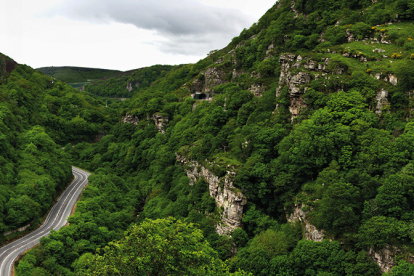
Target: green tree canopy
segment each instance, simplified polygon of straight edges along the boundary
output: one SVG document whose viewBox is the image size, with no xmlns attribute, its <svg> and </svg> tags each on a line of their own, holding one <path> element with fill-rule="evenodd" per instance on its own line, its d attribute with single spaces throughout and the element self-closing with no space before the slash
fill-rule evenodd
<svg viewBox="0 0 414 276">
<path fill-rule="evenodd" d="M 102 250 L 98 251 L 102 255 L 96 255 L 87 263 L 86 268 L 80 268 L 77 275 L 229 275 L 227 267 L 218 259 L 218 255 L 204 239 L 202 232 L 192 224 L 188 224 L 170 217 L 166 219 L 151 220 L 147 219 L 140 225 L 134 225 L 127 231 L 125 236 L 122 240 L 111 243 Z"/>
</svg>

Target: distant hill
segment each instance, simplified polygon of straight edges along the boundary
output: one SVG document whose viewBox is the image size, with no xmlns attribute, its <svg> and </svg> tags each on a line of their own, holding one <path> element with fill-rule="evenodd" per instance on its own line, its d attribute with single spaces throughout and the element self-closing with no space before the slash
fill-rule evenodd
<svg viewBox="0 0 414 276">
<path fill-rule="evenodd" d="M 92 93 L 100 96 L 128 98 L 140 91 L 149 87 L 154 82 L 164 77 L 169 72 L 180 67 L 181 66 L 161 65 L 156 65 L 152 66 L 123 72 L 88 83 L 85 86 L 85 90 Z"/>
<path fill-rule="evenodd" d="M 63 81 L 75 87 L 79 87 L 94 80 L 103 78 L 108 77 L 121 72 L 122 71 L 116 70 L 112 70 L 92 68 L 74 67 L 68 67 L 44 67 L 35 69 L 45 74 L 55 78 Z"/>
</svg>

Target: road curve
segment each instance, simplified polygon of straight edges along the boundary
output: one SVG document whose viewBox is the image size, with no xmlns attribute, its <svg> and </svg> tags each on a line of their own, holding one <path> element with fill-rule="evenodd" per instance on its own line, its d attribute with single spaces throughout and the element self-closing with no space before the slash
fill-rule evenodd
<svg viewBox="0 0 414 276">
<path fill-rule="evenodd" d="M 89 173 L 74 167 L 71 167 L 75 178 L 58 199 L 55 205 L 51 209 L 42 225 L 39 228 L 25 236 L 15 241 L 0 248 L 0 276 L 10 276 L 11 274 L 12 266 L 16 258 L 28 249 L 39 243 L 40 238 L 48 235 L 52 229 L 57 230 L 66 225 L 67 221 L 76 202 L 83 189 L 88 182 Z"/>
</svg>

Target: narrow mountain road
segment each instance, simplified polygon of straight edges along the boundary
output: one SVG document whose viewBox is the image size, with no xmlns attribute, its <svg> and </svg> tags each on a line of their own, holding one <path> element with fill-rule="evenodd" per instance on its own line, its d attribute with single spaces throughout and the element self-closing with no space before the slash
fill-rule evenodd
<svg viewBox="0 0 414 276">
<path fill-rule="evenodd" d="M 48 235 L 52 229 L 57 230 L 66 225 L 69 216 L 81 192 L 88 182 L 89 173 L 74 167 L 71 167 L 75 178 L 58 199 L 55 205 L 51 209 L 42 225 L 39 228 L 25 236 L 15 241 L 0 248 L 0 276 L 7 276 L 11 275 L 12 265 L 17 257 L 28 249 L 39 243 L 40 238 Z"/>
</svg>

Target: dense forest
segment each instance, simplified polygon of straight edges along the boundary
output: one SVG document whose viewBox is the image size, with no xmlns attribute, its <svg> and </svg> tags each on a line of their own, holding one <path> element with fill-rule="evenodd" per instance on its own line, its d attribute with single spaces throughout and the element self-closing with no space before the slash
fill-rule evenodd
<svg viewBox="0 0 414 276">
<path fill-rule="evenodd" d="M 0 127 L 1 151 L 0 160 L 1 164 L 0 175 L 1 195 L 0 232 L 5 233 L 29 225 L 36 227 L 54 202 L 58 195 L 72 179 L 71 162 L 67 153 L 62 150 L 62 145 L 69 142 L 94 141 L 97 135 L 108 130 L 117 120 L 116 110 L 110 109 L 104 109 L 102 103 L 85 94 L 80 93 L 66 84 L 52 79 L 24 65 L 19 65 L 9 58 L 0 54 L 0 67 L 1 71 L 0 88 Z M 13 238 L 13 234 L 5 237 L 1 235 L 1 242 Z"/>
<path fill-rule="evenodd" d="M 213 51 L 204 59 L 196 63 L 167 68 L 157 67 L 134 72 L 129 78 L 144 76 L 148 82 L 136 91 L 131 99 L 105 107 L 97 95 L 113 96 L 135 80 L 123 78 L 101 80 L 95 87 L 108 87 L 108 93 L 97 92 L 93 85 L 86 86 L 86 92 L 77 92 L 62 82 L 57 82 L 25 66 L 17 65 L 15 69 L 0 75 L 2 162 L 2 223 L 4 232 L 40 218 L 69 178 L 70 163 L 93 172 L 68 226 L 42 239 L 39 246 L 26 253 L 17 266 L 15 275 L 348 275 L 414 275 L 414 124 L 412 120 L 414 79 L 414 2 L 410 0 L 388 1 L 280 0 L 259 21 L 236 37 L 224 49 Z M 17 212 L 18 200 L 32 204 L 23 222 Z M 105 137 L 94 143 L 98 134 Z"/>
<path fill-rule="evenodd" d="M 107 97 L 129 98 L 138 93 L 150 87 L 153 82 L 165 76 L 169 72 L 174 69 L 176 69 L 180 66 L 160 65 L 152 66 L 120 73 L 109 77 L 100 79 L 86 85 L 85 86 L 85 90 L 96 95 Z"/>
<path fill-rule="evenodd" d="M 92 68 L 76 67 L 72 67 L 66 66 L 68 67 L 47 67 L 37 68 L 36 70 L 44 74 L 65 82 L 76 88 L 78 88 L 95 80 L 111 76 L 121 72 L 117 70 L 112 70 Z"/>
</svg>

